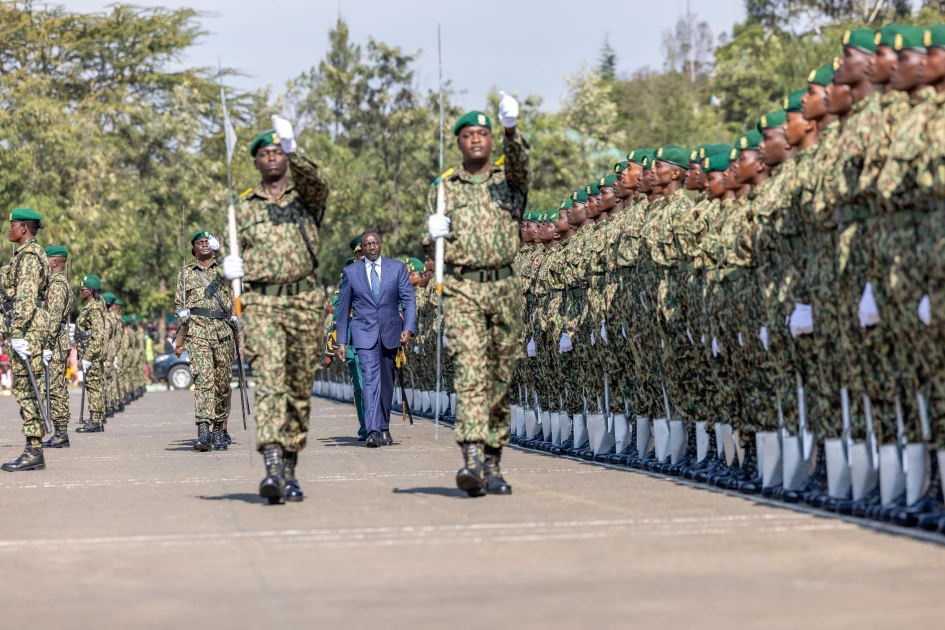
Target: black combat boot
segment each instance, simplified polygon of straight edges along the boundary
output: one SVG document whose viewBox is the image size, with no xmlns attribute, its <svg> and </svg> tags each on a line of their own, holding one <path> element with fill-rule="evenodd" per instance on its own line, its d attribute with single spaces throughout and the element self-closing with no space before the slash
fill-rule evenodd
<svg viewBox="0 0 945 630">
<path fill-rule="evenodd" d="M 5 471 L 10 472 L 36 470 L 45 470 L 45 462 L 40 438 L 32 437 L 27 437 L 25 450 L 18 458 L 12 461 L 4 463 L 0 468 Z"/>
<path fill-rule="evenodd" d="M 70 447 L 69 437 L 67 431 L 67 424 L 57 422 L 55 425 L 55 432 L 50 438 L 42 443 L 42 447 L 53 448 L 66 448 Z"/>
<path fill-rule="evenodd" d="M 260 482 L 259 495 L 269 500 L 269 504 L 284 504 L 286 487 L 285 470 L 282 447 L 277 444 L 268 444 L 263 446 L 261 450 L 266 468 L 266 477 Z"/>
<path fill-rule="evenodd" d="M 104 432 L 104 418 L 100 416 L 97 418 L 93 416 L 90 418 L 89 422 L 76 429 L 76 433 L 87 433 Z"/>
<path fill-rule="evenodd" d="M 471 497 L 476 497 L 484 495 L 483 486 L 482 444 L 473 442 L 462 443 L 462 448 L 464 459 L 464 467 L 457 472 L 456 479 L 456 483 L 458 488 L 466 492 Z"/>
<path fill-rule="evenodd" d="M 211 450 L 211 443 L 210 426 L 208 422 L 201 422 L 197 425 L 198 431 L 198 437 L 193 446 L 194 449 L 201 452 L 205 452 Z"/>
<path fill-rule="evenodd" d="M 224 432 L 223 422 L 214 422 L 212 430 L 212 446 L 213 450 L 227 450 L 227 443 L 225 439 Z"/>
<path fill-rule="evenodd" d="M 284 457 L 285 461 L 285 500 L 292 502 L 299 502 L 303 500 L 304 496 L 297 479 L 295 475 L 295 470 L 298 460 L 298 452 L 286 452 Z"/>
<path fill-rule="evenodd" d="M 512 488 L 504 479 L 501 474 L 500 468 L 500 464 L 502 449 L 488 446 L 485 446 L 485 458 L 483 467 L 485 480 L 484 481 L 484 489 L 487 494 L 491 494 L 508 495 L 512 493 Z"/>
<path fill-rule="evenodd" d="M 228 432 L 228 431 L 225 427 L 223 433 L 224 434 L 224 438 L 227 445 L 233 444 L 232 443 L 232 439 Z"/>
</svg>

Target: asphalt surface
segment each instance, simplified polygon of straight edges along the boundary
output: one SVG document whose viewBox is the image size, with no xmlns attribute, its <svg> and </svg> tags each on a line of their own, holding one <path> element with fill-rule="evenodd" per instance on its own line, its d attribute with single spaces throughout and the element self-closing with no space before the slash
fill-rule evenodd
<svg viewBox="0 0 945 630">
<path fill-rule="evenodd" d="M 789 511 L 640 474 L 509 449 L 503 466 L 514 495 L 469 499 L 452 485 L 461 457 L 450 430 L 442 426 L 436 442 L 432 422 L 392 423 L 395 446 L 371 451 L 356 441 L 354 407 L 314 399 L 310 441 L 300 460 L 299 477 L 307 498 L 302 504 L 267 506 L 255 496 L 263 466 L 237 416 L 230 423 L 235 443 L 226 453 L 194 453 L 193 396 L 187 391 L 152 393 L 109 422 L 105 434 L 71 434 L 72 448 L 47 451 L 47 471 L 0 475 L 0 628 L 76 628 L 585 628 L 667 627 L 678 628 L 931 628 L 945 626 L 945 605 L 941 596 L 945 564 L 944 547 L 872 531 L 849 523 Z M 0 459 L 14 459 L 23 447 L 15 401 L 0 398 Z"/>
</svg>

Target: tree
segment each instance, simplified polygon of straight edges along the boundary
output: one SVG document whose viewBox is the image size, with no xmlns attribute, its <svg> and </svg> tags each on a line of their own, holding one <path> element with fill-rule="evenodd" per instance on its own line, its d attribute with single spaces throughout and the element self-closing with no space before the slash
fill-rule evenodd
<svg viewBox="0 0 945 630">
<path fill-rule="evenodd" d="M 597 71 L 600 76 L 603 80 L 612 82 L 616 79 L 616 75 L 618 62 L 616 51 L 611 45 L 609 41 L 609 34 L 606 35 L 601 49 Z"/>
</svg>

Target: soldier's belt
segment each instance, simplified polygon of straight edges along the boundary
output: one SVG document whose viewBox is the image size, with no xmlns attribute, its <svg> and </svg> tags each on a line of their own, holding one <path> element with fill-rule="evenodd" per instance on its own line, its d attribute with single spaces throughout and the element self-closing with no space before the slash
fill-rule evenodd
<svg viewBox="0 0 945 630">
<path fill-rule="evenodd" d="M 289 297 L 298 295 L 302 293 L 311 291 L 315 289 L 315 280 L 311 277 L 307 277 L 294 282 L 277 284 L 257 283 L 251 283 L 246 285 L 247 292 L 248 291 L 262 295 L 280 297 L 284 296 Z M 193 308 L 190 312 L 194 312 Z"/>
<path fill-rule="evenodd" d="M 838 219 L 840 224 L 848 224 L 854 222 L 863 221 L 869 218 L 871 214 L 870 209 L 866 206 L 850 205 L 852 206 L 844 206 L 838 209 Z"/>
<path fill-rule="evenodd" d="M 189 313 L 193 316 L 205 317 L 206 318 L 222 320 L 229 319 L 228 315 L 225 311 L 197 308 L 191 308 Z"/>
<path fill-rule="evenodd" d="M 482 283 L 487 282 L 499 281 L 510 277 L 514 274 L 511 266 L 507 266 L 496 269 L 478 269 L 448 264 L 444 264 L 444 270 L 447 274 L 459 277 L 466 281 L 478 282 Z"/>
</svg>

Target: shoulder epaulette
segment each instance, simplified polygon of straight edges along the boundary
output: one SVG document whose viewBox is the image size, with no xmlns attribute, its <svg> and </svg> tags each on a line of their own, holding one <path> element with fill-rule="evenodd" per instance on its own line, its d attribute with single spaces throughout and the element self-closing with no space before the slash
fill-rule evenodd
<svg viewBox="0 0 945 630">
<path fill-rule="evenodd" d="M 494 162 L 494 166 L 496 166 L 500 167 L 504 165 L 505 160 L 505 156 L 504 154 Z"/>
<path fill-rule="evenodd" d="M 432 182 L 431 187 L 435 187 L 443 180 L 447 179 L 455 173 L 455 168 L 450 168 L 439 176 Z"/>
<path fill-rule="evenodd" d="M 243 198 L 247 196 L 253 192 L 253 190 L 254 189 L 250 188 L 248 189 L 239 195 L 240 198 Z"/>
</svg>

